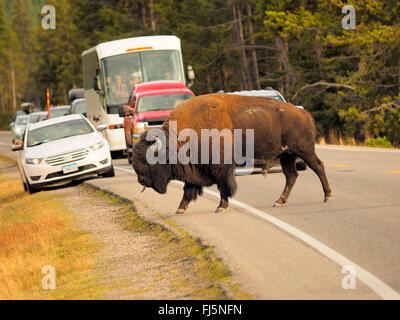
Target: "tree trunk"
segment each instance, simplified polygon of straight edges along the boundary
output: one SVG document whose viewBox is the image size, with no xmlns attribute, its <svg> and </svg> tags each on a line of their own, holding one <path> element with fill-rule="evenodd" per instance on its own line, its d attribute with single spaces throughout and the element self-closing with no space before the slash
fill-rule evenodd
<svg viewBox="0 0 400 320">
<path fill-rule="evenodd" d="M 252 69 L 253 73 L 253 79 L 257 90 L 260 90 L 261 88 L 259 74 L 258 64 L 256 51 L 253 47 L 253 49 L 251 49 Z M 255 44 L 253 37 L 252 39 L 253 33 L 253 26 L 251 21 L 252 13 L 251 9 L 251 5 L 248 1 L 247 6 L 248 26 L 249 37 L 250 39 L 250 44 L 253 45 Z"/>
<path fill-rule="evenodd" d="M 212 83 L 211 74 L 209 73 L 207 73 L 207 78 L 206 76 L 207 84 L 207 88 L 209 93 L 213 93 Z"/>
<path fill-rule="evenodd" d="M 279 36 L 275 36 L 275 41 L 276 47 L 278 51 L 279 56 L 287 76 L 286 83 L 286 91 L 288 91 L 289 85 L 294 83 L 296 80 L 296 78 L 291 65 L 289 61 L 288 54 L 288 43 L 287 39 L 282 40 Z M 288 92 L 285 93 L 288 94 Z"/>
<path fill-rule="evenodd" d="M 319 68 L 319 71 L 321 79 L 323 79 L 324 78 L 322 68 L 323 68 L 322 51 L 322 45 L 319 39 L 314 39 L 313 45 L 314 47 L 316 58 L 317 63 Z"/>
<path fill-rule="evenodd" d="M 219 69 L 218 76 L 219 86 L 219 90 L 225 90 L 224 81 L 223 64 L 220 60 L 219 63 Z"/>
<path fill-rule="evenodd" d="M 11 90 L 12 102 L 12 106 L 13 114 L 15 114 L 17 109 L 16 97 L 16 93 L 15 74 L 15 69 L 13 63 L 13 53 L 11 48 L 9 49 L 10 63 L 10 80 Z"/>
<path fill-rule="evenodd" d="M 281 73 L 283 71 L 282 64 L 280 56 L 279 51 L 276 51 L 276 55 L 278 72 Z M 278 80 L 277 83 L 277 87 L 279 92 L 281 92 L 284 96 L 285 94 L 282 81 L 280 80 Z"/>
<path fill-rule="evenodd" d="M 398 93 L 400 96 L 400 59 L 399 57 L 398 64 Z"/>
<path fill-rule="evenodd" d="M 286 75 L 285 80 L 286 80 L 284 84 L 285 84 L 285 90 L 287 96 L 289 93 L 289 88 L 291 81 L 292 80 L 290 75 L 289 72 L 286 72 Z M 288 53 L 288 42 L 287 38 L 284 38 L 284 48 L 285 56 L 287 57 L 288 65 L 291 65 L 289 64 Z"/>
<path fill-rule="evenodd" d="M 150 16 L 151 23 L 151 27 L 152 31 L 155 31 L 156 29 L 156 22 L 154 12 L 154 0 L 149 0 Z"/>
<path fill-rule="evenodd" d="M 65 87 L 63 91 L 64 91 L 64 101 L 65 105 L 68 105 L 68 97 L 67 90 Z"/>
<path fill-rule="evenodd" d="M 142 3 L 141 6 L 142 23 L 142 25 L 146 28 L 148 27 L 147 18 L 147 7 L 146 3 Z"/>
<path fill-rule="evenodd" d="M 237 36 L 239 40 L 240 44 L 241 60 L 241 65 L 244 89 L 247 90 L 251 90 L 252 88 L 248 64 L 245 47 L 244 48 L 244 43 L 243 24 L 242 26 L 240 11 L 236 8 L 235 1 L 233 0 L 232 2 L 232 6 L 234 18 L 235 21 L 237 21 Z"/>
<path fill-rule="evenodd" d="M 362 56 L 360 62 L 358 64 L 358 71 L 359 73 L 364 74 L 368 71 L 367 68 L 368 56 Z"/>
</svg>

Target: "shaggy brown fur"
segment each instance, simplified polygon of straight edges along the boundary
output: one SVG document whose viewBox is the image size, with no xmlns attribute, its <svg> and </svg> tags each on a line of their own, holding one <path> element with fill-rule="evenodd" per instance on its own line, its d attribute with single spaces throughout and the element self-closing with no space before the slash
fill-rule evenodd
<svg viewBox="0 0 400 320">
<path fill-rule="evenodd" d="M 189 128 L 196 131 L 199 139 L 199 160 L 201 156 L 200 148 L 201 140 L 201 129 L 230 129 L 242 129 L 242 147 L 245 154 L 245 135 L 246 129 L 254 129 L 254 158 L 260 161 L 268 161 L 279 160 L 286 178 L 286 185 L 280 197 L 275 204 L 279 206 L 285 203 L 296 180 L 297 174 L 295 163 L 296 157 L 301 157 L 318 176 L 322 184 L 325 196 L 325 201 L 331 197 L 331 192 L 322 163 L 315 154 L 315 125 L 311 114 L 289 103 L 283 103 L 271 98 L 243 96 L 230 94 L 211 94 L 195 97 L 185 101 L 174 110 L 162 127 L 167 137 L 167 147 L 169 139 L 177 140 L 177 135 L 182 129 Z M 177 212 L 185 212 L 188 204 L 202 194 L 202 187 L 216 184 L 221 195 L 221 201 L 217 209 L 218 212 L 229 206 L 228 198 L 233 196 L 236 190 L 236 184 L 234 172 L 235 164 L 224 164 L 224 139 L 221 140 L 221 164 L 206 164 L 161 164 L 149 165 L 146 160 L 146 150 L 153 142 L 146 141 L 146 133 L 144 133 L 139 142 L 135 145 L 133 153 L 133 166 L 142 185 L 153 188 L 158 192 L 165 194 L 168 182 L 174 179 L 185 182 L 184 195 Z M 169 121 L 177 121 L 177 131 L 169 137 Z M 179 149 L 185 142 L 177 142 Z"/>
</svg>

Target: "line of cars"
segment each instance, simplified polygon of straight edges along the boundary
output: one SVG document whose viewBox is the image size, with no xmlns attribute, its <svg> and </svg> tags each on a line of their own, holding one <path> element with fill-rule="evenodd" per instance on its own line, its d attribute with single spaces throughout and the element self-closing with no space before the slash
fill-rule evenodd
<svg viewBox="0 0 400 320">
<path fill-rule="evenodd" d="M 50 108 L 49 112 L 34 109 L 30 112 L 26 108 L 18 110 L 17 113 L 16 118 L 12 120 L 10 124 L 12 135 L 12 142 L 14 143 L 15 140 L 23 140 L 25 131 L 27 124 L 39 122 L 45 120 L 67 115 L 72 114 L 83 114 L 85 117 L 87 113 L 86 108 L 86 100 L 82 97 L 71 100 L 71 105 L 58 106 Z M 82 91 L 82 95 L 84 94 Z"/>
<path fill-rule="evenodd" d="M 95 127 L 88 120 L 85 115 L 85 102 L 83 98 L 73 100 L 72 106 L 59 106 L 50 109 L 50 119 L 48 119 L 48 113 L 43 111 L 34 111 L 29 114 L 18 114 L 14 122 L 12 151 L 18 151 L 18 165 L 25 192 L 33 193 L 45 187 L 65 184 L 73 180 L 95 175 L 106 177 L 111 177 L 115 175 L 109 145 L 102 133 L 107 127 L 106 125 L 99 125 Z"/>
</svg>

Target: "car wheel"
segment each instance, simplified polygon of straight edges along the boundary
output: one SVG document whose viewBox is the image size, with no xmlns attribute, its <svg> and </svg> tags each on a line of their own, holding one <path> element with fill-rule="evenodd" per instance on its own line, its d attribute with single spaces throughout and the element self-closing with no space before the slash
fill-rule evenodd
<svg viewBox="0 0 400 320">
<path fill-rule="evenodd" d="M 128 162 L 130 164 L 132 164 L 132 152 L 128 150 L 127 152 Z"/>
<path fill-rule="evenodd" d="M 113 165 L 112 165 L 110 170 L 100 175 L 103 177 L 114 177 L 115 175 L 115 173 Z"/>
<path fill-rule="evenodd" d="M 26 182 L 26 186 L 27 190 L 26 191 L 30 193 L 28 194 L 33 194 L 39 191 L 38 189 L 32 187 L 29 183 L 30 182 Z"/>
<path fill-rule="evenodd" d="M 307 169 L 307 167 L 306 163 L 302 162 L 297 162 L 296 165 L 296 169 L 299 171 L 303 171 Z"/>
<path fill-rule="evenodd" d="M 128 163 L 131 164 L 132 164 L 132 153 L 131 149 L 132 151 L 132 146 L 129 145 L 127 141 L 126 136 L 125 138 L 127 149 L 126 148 L 127 153 Z"/>
</svg>

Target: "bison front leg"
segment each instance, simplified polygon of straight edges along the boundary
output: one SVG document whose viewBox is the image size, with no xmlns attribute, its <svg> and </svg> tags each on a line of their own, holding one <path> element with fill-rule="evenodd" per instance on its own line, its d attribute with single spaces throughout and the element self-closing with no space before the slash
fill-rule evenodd
<svg viewBox="0 0 400 320">
<path fill-rule="evenodd" d="M 295 155 L 287 154 L 283 154 L 280 159 L 281 166 L 286 179 L 286 184 L 284 189 L 279 199 L 274 203 L 274 207 L 281 206 L 285 203 L 286 203 L 294 184 L 295 184 L 298 175 L 295 163 L 296 157 Z"/>
<path fill-rule="evenodd" d="M 186 212 L 187 209 L 189 204 L 192 200 L 196 200 L 199 195 L 202 195 L 202 191 L 203 191 L 201 186 L 194 185 L 189 183 L 185 183 L 184 188 L 184 192 L 183 197 L 179 206 L 176 212 L 177 214 L 181 214 Z"/>
<path fill-rule="evenodd" d="M 233 166 L 227 166 L 223 170 L 219 171 L 219 176 L 217 182 L 217 186 L 220 193 L 220 197 L 221 197 L 219 205 L 216 210 L 216 213 L 225 211 L 229 205 L 229 197 L 231 197 L 235 194 L 237 187 Z"/>
</svg>

